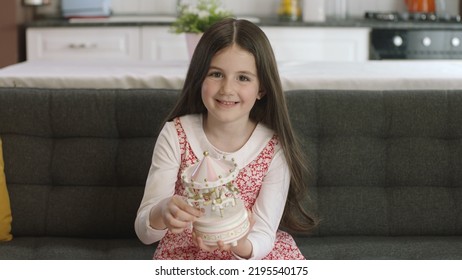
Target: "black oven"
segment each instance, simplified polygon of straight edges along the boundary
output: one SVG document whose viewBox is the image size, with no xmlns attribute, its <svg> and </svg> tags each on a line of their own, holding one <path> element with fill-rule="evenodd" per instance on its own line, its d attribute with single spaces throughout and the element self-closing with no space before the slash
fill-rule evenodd
<svg viewBox="0 0 462 280">
<path fill-rule="evenodd" d="M 385 13 L 366 13 L 366 18 L 380 22 L 388 22 L 383 24 L 375 24 L 371 31 L 370 38 L 370 59 L 374 60 L 389 59 L 462 59 L 462 24 L 459 16 L 455 16 L 444 18 L 439 18 L 432 14 L 419 14 L 411 15 L 407 14 Z M 454 29 L 454 25 L 461 26 Z"/>
<path fill-rule="evenodd" d="M 419 29 L 378 29 L 374 28 L 371 32 L 370 37 L 370 58 L 373 59 L 462 59 L 462 31 L 431 29 L 433 30 Z"/>
</svg>

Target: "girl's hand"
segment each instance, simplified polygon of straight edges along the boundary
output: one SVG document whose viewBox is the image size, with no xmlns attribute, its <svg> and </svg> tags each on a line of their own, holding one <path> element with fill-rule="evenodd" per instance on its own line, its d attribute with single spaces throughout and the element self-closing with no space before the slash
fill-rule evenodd
<svg viewBox="0 0 462 280">
<path fill-rule="evenodd" d="M 184 198 L 178 195 L 174 195 L 174 196 L 166 200 L 162 207 L 161 211 L 162 219 L 164 223 L 169 230 L 174 233 L 180 233 L 186 228 L 193 222 L 202 215 L 202 212 L 188 204 Z"/>
</svg>

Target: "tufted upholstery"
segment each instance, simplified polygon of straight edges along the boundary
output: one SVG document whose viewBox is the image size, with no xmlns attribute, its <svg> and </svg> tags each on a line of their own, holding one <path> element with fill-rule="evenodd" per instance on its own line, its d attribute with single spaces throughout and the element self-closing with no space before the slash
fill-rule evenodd
<svg viewBox="0 0 462 280">
<path fill-rule="evenodd" d="M 368 91 L 295 91 L 288 94 L 289 107 L 294 126 L 302 137 L 306 153 L 310 155 L 311 163 L 314 170 L 313 193 L 322 223 L 317 232 L 317 236 L 338 246 L 338 251 L 329 249 L 315 238 L 307 240 L 310 244 L 306 244 L 306 253 L 314 258 L 440 258 L 462 258 L 462 109 L 462 91 L 396 91 L 390 92 Z M 323 254 L 313 250 L 313 246 L 323 247 Z"/>
<path fill-rule="evenodd" d="M 310 237 L 300 233 L 296 239 L 306 257 L 312 259 L 462 259 L 462 117 L 462 91 L 342 91 L 301 90 L 287 92 L 287 100 L 293 125 L 301 139 L 312 166 L 311 189 L 316 209 L 322 221 L 320 226 Z M 13 240 L 0 245 L 0 259 L 149 259 L 155 247 L 142 245 L 136 238 L 132 225 L 141 199 L 155 141 L 164 117 L 176 99 L 177 91 L 157 89 L 134 89 L 122 90 L 0 88 L 0 136 L 3 140 L 5 168 L 13 216 Z"/>
<path fill-rule="evenodd" d="M 106 90 L 80 90 L 10 89 L 0 88 L 0 134 L 4 143 L 5 168 L 12 206 L 14 240 L 0 251 L 8 250 L 8 246 L 20 245 L 20 250 L 12 251 L 10 256 L 0 252 L 0 257 L 25 258 L 65 258 L 67 251 L 74 251 L 75 247 L 86 247 L 88 253 L 76 254 L 82 258 L 151 258 L 154 248 L 146 247 L 137 241 L 133 228 L 133 223 L 143 192 L 155 141 L 164 117 L 176 98 L 175 92 L 167 90 L 136 90 L 128 91 Z M 137 245 L 141 254 L 136 255 L 129 252 L 117 252 L 118 242 L 105 240 L 110 239 L 121 239 L 122 244 L 129 242 L 130 246 Z M 97 243 L 84 241 L 76 245 L 63 238 L 105 239 L 98 249 Z M 30 251 L 30 245 L 37 247 L 42 250 Z M 36 237 L 58 237 L 62 239 L 44 239 Z"/>
</svg>

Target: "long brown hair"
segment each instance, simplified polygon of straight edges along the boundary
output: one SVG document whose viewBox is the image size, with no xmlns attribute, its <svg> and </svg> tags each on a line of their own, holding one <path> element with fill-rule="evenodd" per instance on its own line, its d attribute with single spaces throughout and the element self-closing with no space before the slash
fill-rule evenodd
<svg viewBox="0 0 462 280">
<path fill-rule="evenodd" d="M 219 51 L 234 44 L 249 52 L 254 56 L 261 90 L 265 93 L 263 98 L 256 102 L 250 113 L 250 118 L 255 121 L 263 123 L 275 131 L 282 148 L 291 173 L 290 187 L 281 223 L 284 227 L 297 232 L 305 232 L 313 228 L 317 223 L 316 219 L 304 209 L 301 202 L 306 196 L 306 183 L 307 166 L 299 142 L 293 132 L 274 54 L 270 42 L 262 30 L 250 21 L 228 18 L 215 24 L 205 32 L 199 42 L 191 59 L 183 88 L 178 101 L 167 118 L 170 121 L 177 117 L 188 114 L 206 114 L 207 112 L 201 98 L 201 87 L 208 71 L 213 56 Z"/>
</svg>

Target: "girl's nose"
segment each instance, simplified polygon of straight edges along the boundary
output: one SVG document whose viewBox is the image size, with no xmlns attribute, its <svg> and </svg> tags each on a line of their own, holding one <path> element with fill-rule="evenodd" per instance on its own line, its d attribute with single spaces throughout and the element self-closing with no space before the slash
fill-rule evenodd
<svg viewBox="0 0 462 280">
<path fill-rule="evenodd" d="M 234 90 L 234 81 L 231 79 L 223 79 L 222 85 L 221 88 L 221 94 L 233 94 Z"/>
</svg>

